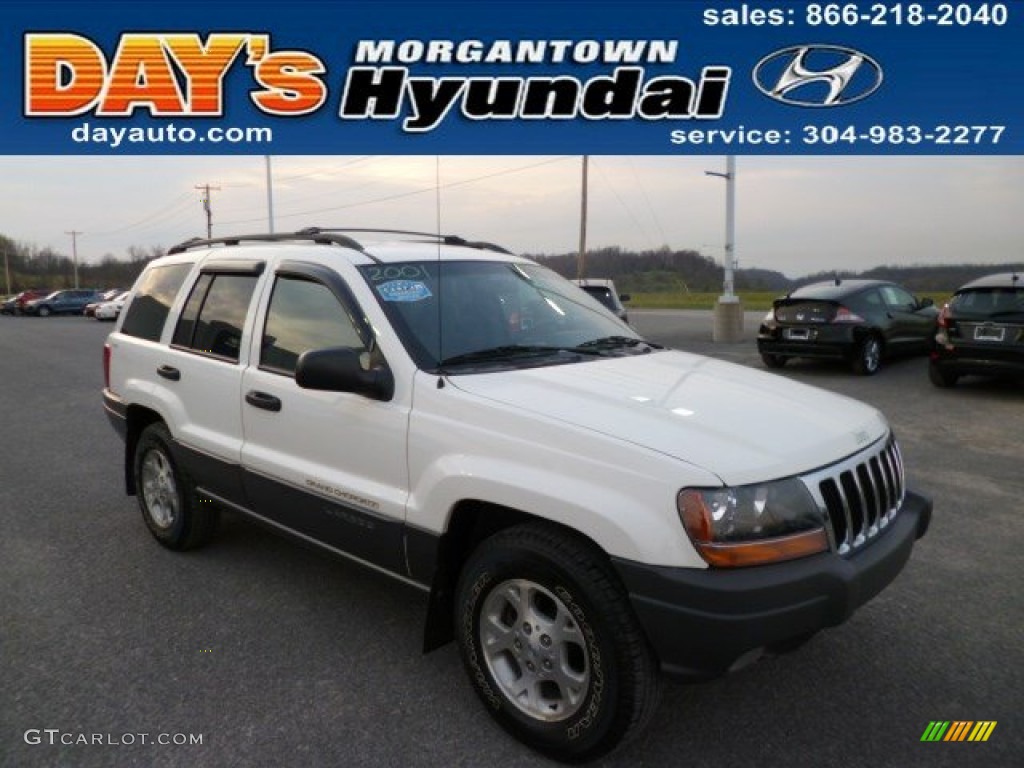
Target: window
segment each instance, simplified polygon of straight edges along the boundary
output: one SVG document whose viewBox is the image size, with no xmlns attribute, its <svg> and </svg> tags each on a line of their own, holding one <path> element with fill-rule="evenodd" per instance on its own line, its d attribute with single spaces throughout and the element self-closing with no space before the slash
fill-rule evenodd
<svg viewBox="0 0 1024 768">
<path fill-rule="evenodd" d="M 908 310 L 912 310 L 916 307 L 917 303 L 914 297 L 905 290 L 892 286 L 882 286 L 881 290 L 887 304 L 892 307 Z"/>
<path fill-rule="evenodd" d="M 139 286 L 121 327 L 121 333 L 152 341 L 158 341 L 171 305 L 193 264 L 185 263 L 164 266 L 150 269 Z"/>
<path fill-rule="evenodd" d="M 215 274 L 203 273 L 196 282 L 180 318 L 172 340 L 175 346 L 187 348 L 234 362 L 239 360 L 242 333 L 250 301 L 259 276 L 244 274 Z"/>
<path fill-rule="evenodd" d="M 290 277 L 279 277 L 276 282 L 268 310 L 262 343 L 260 363 L 261 367 L 293 374 L 300 354 L 306 350 L 334 347 L 366 348 L 356 329 L 353 319 L 329 288 L 315 281 Z"/>
<path fill-rule="evenodd" d="M 883 308 L 884 304 L 881 296 L 877 290 L 871 290 L 862 295 L 865 304 L 873 308 Z"/>
<path fill-rule="evenodd" d="M 202 305 L 213 279 L 213 274 L 204 273 L 200 275 L 187 301 L 180 317 L 172 339 L 171 345 L 189 347 L 191 344 L 197 319 Z"/>
</svg>

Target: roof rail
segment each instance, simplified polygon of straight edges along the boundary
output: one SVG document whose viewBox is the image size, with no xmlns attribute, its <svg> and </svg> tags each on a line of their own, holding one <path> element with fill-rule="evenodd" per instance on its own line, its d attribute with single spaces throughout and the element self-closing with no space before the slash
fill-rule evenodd
<svg viewBox="0 0 1024 768">
<path fill-rule="evenodd" d="M 182 253 L 192 249 L 214 245 L 236 246 L 243 242 L 283 242 L 299 240 L 308 240 L 318 244 L 337 245 L 354 249 L 362 253 L 376 262 L 380 263 L 377 258 L 366 252 L 362 244 L 344 233 L 361 233 L 407 235 L 417 237 L 429 238 L 431 242 L 438 241 L 446 245 L 459 246 L 492 251 L 511 255 L 510 251 L 498 245 L 482 241 L 468 241 L 458 235 L 444 235 L 436 233 L 390 229 L 356 228 L 328 228 L 308 227 L 291 233 L 265 233 L 208 238 L 195 237 L 177 244 L 168 250 L 168 255 Z"/>
<path fill-rule="evenodd" d="M 191 249 L 218 244 L 229 246 L 234 246 L 244 242 L 282 242 L 298 240 L 310 240 L 318 244 L 337 245 L 351 248 L 363 252 L 363 246 L 355 240 L 346 236 L 310 228 L 292 233 L 267 233 L 230 236 L 206 239 L 195 237 L 178 244 L 168 250 L 168 254 L 173 254 L 185 252 Z"/>
<path fill-rule="evenodd" d="M 342 233 L 361 233 L 407 235 L 417 237 L 423 237 L 442 242 L 442 244 L 474 248 L 481 250 L 488 250 L 511 255 L 512 253 L 503 247 L 492 243 L 481 241 L 469 241 L 459 236 L 450 234 L 446 235 L 435 232 L 428 232 L 391 229 L 363 228 L 326 228 L 311 227 L 300 230 L 299 234 Z"/>
</svg>

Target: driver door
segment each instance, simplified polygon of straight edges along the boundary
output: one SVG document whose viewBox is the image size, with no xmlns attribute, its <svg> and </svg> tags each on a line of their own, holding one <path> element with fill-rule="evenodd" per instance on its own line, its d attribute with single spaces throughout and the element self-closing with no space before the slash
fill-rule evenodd
<svg viewBox="0 0 1024 768">
<path fill-rule="evenodd" d="M 250 509 L 262 518 L 391 572 L 406 574 L 402 542 L 408 483 L 406 447 L 409 408 L 398 402 L 380 402 L 359 394 L 308 390 L 296 386 L 294 374 L 297 359 L 304 350 L 340 346 L 357 348 L 369 355 L 367 331 L 358 326 L 359 314 L 345 286 L 335 273 L 314 265 L 290 264 L 279 268 L 256 330 L 258 347 L 242 381 L 243 438 L 242 457 L 244 488 Z"/>
</svg>

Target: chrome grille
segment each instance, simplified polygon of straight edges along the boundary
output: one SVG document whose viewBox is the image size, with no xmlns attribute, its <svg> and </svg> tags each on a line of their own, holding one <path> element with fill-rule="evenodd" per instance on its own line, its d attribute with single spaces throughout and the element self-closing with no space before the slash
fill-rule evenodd
<svg viewBox="0 0 1024 768">
<path fill-rule="evenodd" d="M 903 460 L 895 440 L 891 435 L 881 448 L 875 446 L 842 462 L 802 477 L 812 495 L 826 514 L 827 528 L 834 549 L 842 556 L 857 550 L 867 544 L 891 523 L 903 502 L 905 491 Z"/>
</svg>

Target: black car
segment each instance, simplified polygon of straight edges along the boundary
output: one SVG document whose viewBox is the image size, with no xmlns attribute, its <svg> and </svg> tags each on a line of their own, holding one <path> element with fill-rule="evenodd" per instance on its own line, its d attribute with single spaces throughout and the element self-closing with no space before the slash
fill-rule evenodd
<svg viewBox="0 0 1024 768">
<path fill-rule="evenodd" d="M 875 280 L 837 280 L 804 286 L 773 302 L 773 307 L 760 326 L 757 343 L 763 361 L 769 368 L 780 368 L 791 356 L 846 360 L 857 374 L 870 375 L 878 372 L 883 358 L 903 354 L 925 353 L 933 347 L 937 326 L 938 311 L 930 298 L 918 299 L 898 284 Z"/>
<path fill-rule="evenodd" d="M 21 310 L 27 315 L 34 315 L 42 317 L 61 314 L 81 314 L 86 305 L 96 300 L 98 292 L 93 289 L 76 289 L 55 291 L 44 297 L 26 303 Z"/>
<path fill-rule="evenodd" d="M 938 387 L 952 387 L 961 375 L 971 375 L 1024 377 L 1024 276 L 1017 273 L 1004 273 L 983 277 L 959 288 L 940 314 L 937 343 L 930 355 L 929 378 Z"/>
</svg>

